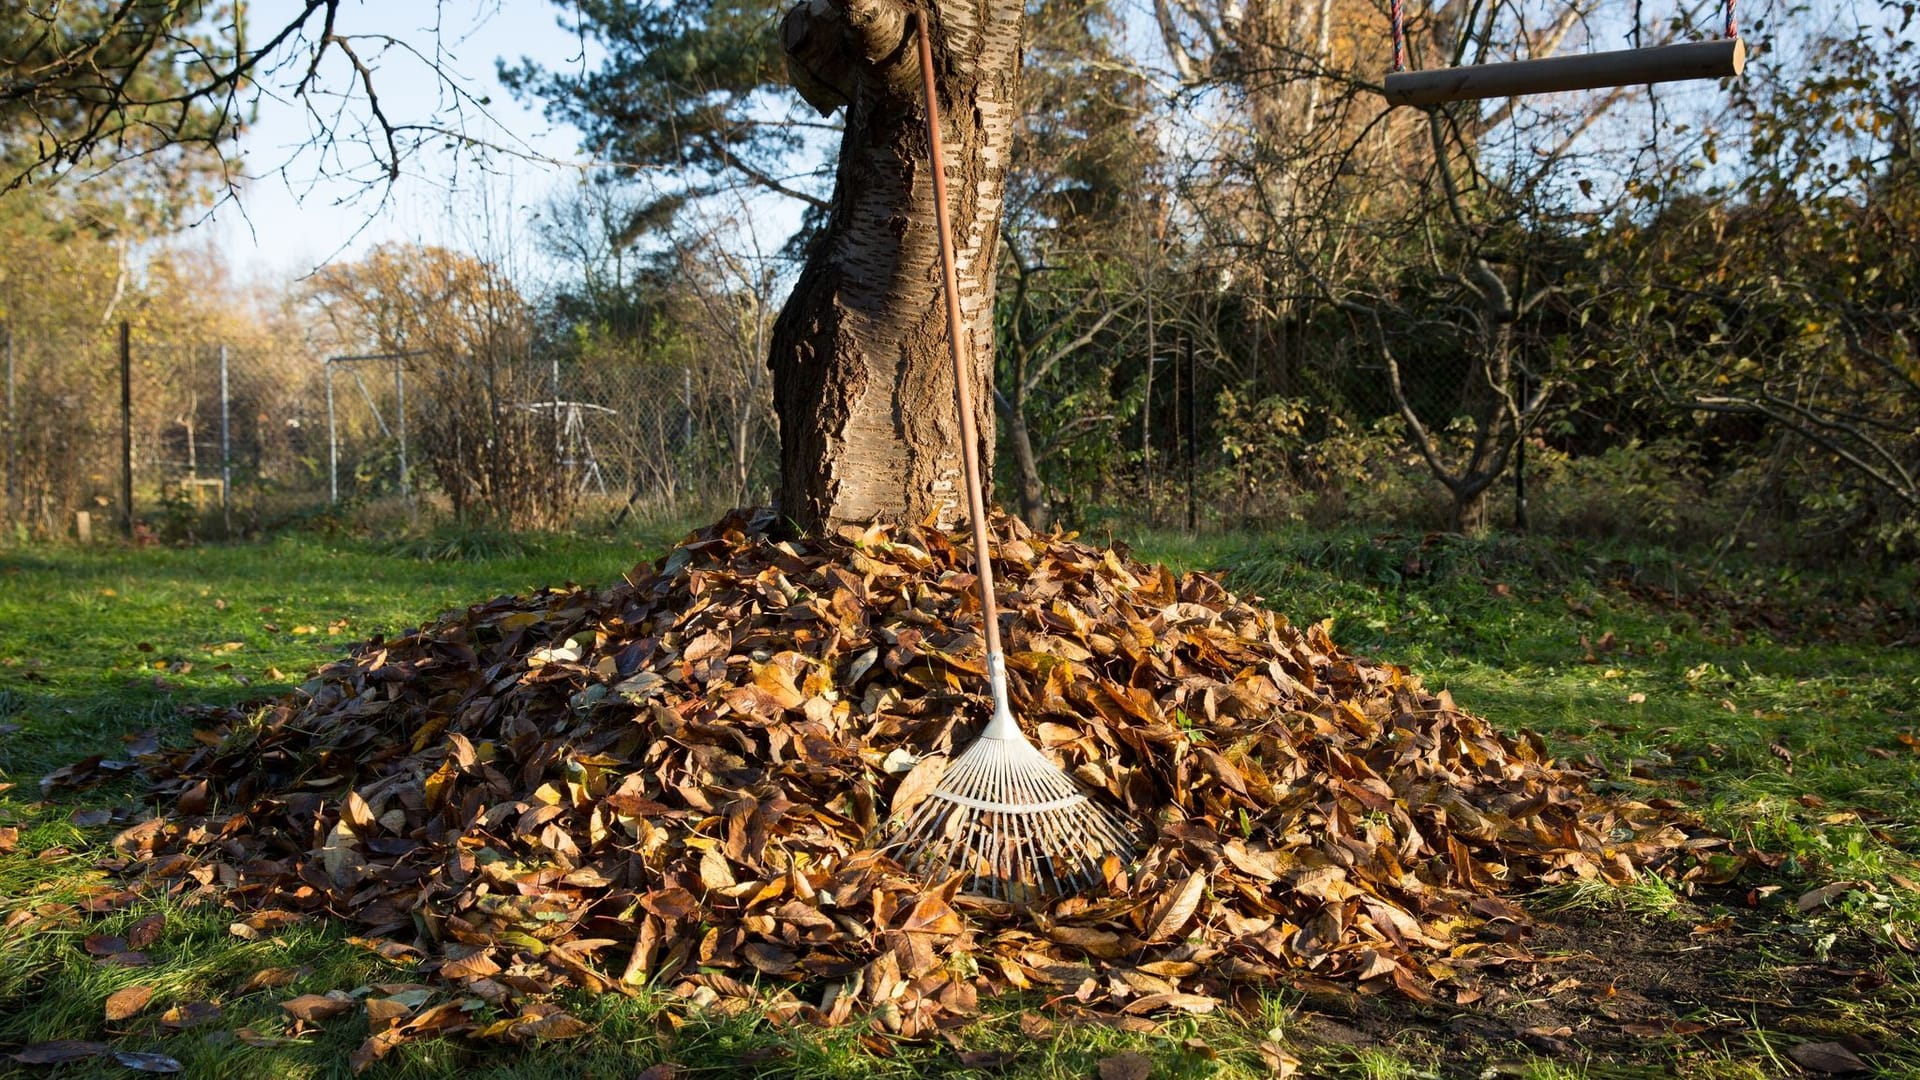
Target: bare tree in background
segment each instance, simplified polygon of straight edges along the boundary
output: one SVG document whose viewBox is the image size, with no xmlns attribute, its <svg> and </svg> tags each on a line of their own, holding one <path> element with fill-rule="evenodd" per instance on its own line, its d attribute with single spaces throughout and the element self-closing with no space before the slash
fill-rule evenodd
<svg viewBox="0 0 1920 1080">
<path fill-rule="evenodd" d="M 340 351 L 400 355 L 420 398 L 433 406 L 408 411 L 419 432 L 418 451 L 458 518 L 480 517 L 511 528 L 548 528 L 563 524 L 580 489 L 575 477 L 557 461 L 559 410 L 533 407 L 551 398 L 550 370 L 531 357 L 532 310 L 499 267 L 468 255 L 436 247 L 382 246 L 356 262 L 322 268 L 308 286 L 324 320 L 332 324 Z"/>
<path fill-rule="evenodd" d="M 440 8 L 435 4 L 423 35 L 434 43 L 353 31 L 354 13 L 339 0 L 303 0 L 281 25 L 248 26 L 249 6 L 230 0 L 69 0 L 51 4 L 12 3 L 0 8 L 0 132 L 7 149 L 0 156 L 0 194 L 77 169 L 92 172 L 123 162 L 193 155 L 211 158 L 230 188 L 236 181 L 231 165 L 252 104 L 263 93 L 302 101 L 314 121 L 320 166 L 371 181 L 397 179 L 407 158 L 431 140 L 471 142 L 466 121 L 485 114 L 486 104 L 443 68 L 446 58 L 438 49 Z M 379 70 L 392 56 L 409 56 L 440 74 L 437 99 L 430 108 L 410 99 L 400 111 L 380 94 Z"/>
<path fill-rule="evenodd" d="M 1336 0 L 1289 5 L 1272 0 L 1156 0 L 1155 13 L 1177 77 L 1197 93 L 1219 93 L 1235 106 L 1194 107 L 1193 116 L 1211 124 L 1182 189 L 1250 315 L 1255 386 L 1282 396 L 1299 394 L 1306 365 L 1355 354 L 1369 359 L 1413 449 L 1450 496 L 1452 527 L 1472 530 L 1484 524 L 1484 495 L 1507 469 L 1519 440 L 1539 422 L 1556 383 L 1537 369 L 1548 353 L 1525 354 L 1518 327 L 1542 316 L 1562 295 L 1526 230 L 1541 220 L 1541 188 L 1563 174 L 1568 148 L 1622 97 L 1621 92 L 1582 96 L 1563 111 L 1531 112 L 1515 99 L 1466 103 L 1425 111 L 1388 108 L 1377 92 L 1389 49 L 1387 26 L 1373 5 Z M 1409 11 L 1409 66 L 1435 66 L 1554 54 L 1575 39 L 1597 4 L 1576 2 L 1535 11 L 1521 4 L 1450 1 Z M 1310 340 L 1311 327 L 1334 328 L 1316 314 L 1330 308 L 1352 318 L 1344 327 L 1360 348 L 1332 351 Z M 1435 364 L 1454 372 L 1442 393 Z M 1486 167 L 1498 135 L 1500 169 Z"/>
<path fill-rule="evenodd" d="M 776 265 L 753 247 L 750 230 L 739 220 L 722 220 L 695 235 L 676 238 L 673 255 L 681 306 L 696 340 L 704 344 L 698 376 L 702 391 L 695 399 L 711 413 L 702 419 L 702 429 L 726 431 L 726 476 L 734 503 L 745 506 L 754 498 L 754 467 L 777 436 L 767 357 L 776 312 Z M 721 232 L 746 236 L 743 252 L 722 241 Z"/>
</svg>

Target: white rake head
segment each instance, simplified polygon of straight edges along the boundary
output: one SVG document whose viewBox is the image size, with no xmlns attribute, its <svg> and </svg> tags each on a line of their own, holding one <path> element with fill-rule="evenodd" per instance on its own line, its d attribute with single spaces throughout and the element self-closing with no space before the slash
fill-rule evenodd
<svg viewBox="0 0 1920 1080">
<path fill-rule="evenodd" d="M 962 873 L 965 891 L 1023 904 L 1043 896 L 1092 891 L 1104 883 L 1103 862 L 1110 854 L 1129 861 L 1137 848 L 1137 832 L 1122 816 L 1095 801 L 1021 733 L 1007 704 L 1003 657 L 989 654 L 989 674 L 995 697 L 995 714 L 985 731 L 946 769 L 934 790 L 911 810 L 892 845 L 906 853 L 904 861 L 914 870 L 935 880 Z"/>
</svg>

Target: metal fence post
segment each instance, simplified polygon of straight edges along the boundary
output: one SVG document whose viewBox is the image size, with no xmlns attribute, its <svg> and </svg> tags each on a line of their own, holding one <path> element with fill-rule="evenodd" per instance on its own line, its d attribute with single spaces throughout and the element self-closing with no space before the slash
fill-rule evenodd
<svg viewBox="0 0 1920 1080">
<path fill-rule="evenodd" d="M 408 462 L 408 442 L 406 422 L 406 404 L 404 384 L 404 358 L 395 357 L 395 374 L 397 425 L 400 476 L 403 499 L 410 505 L 413 499 Z"/>
<path fill-rule="evenodd" d="M 15 344 L 12 330 L 9 326 L 4 332 L 6 412 L 7 456 L 5 486 L 6 505 L 9 523 L 17 522 L 19 517 L 18 436 L 16 401 L 16 363 Z"/>
<path fill-rule="evenodd" d="M 682 376 L 682 404 L 683 408 L 682 439 L 683 447 L 688 448 L 692 447 L 694 415 L 693 411 L 691 369 L 690 365 L 683 365 Z"/>
<path fill-rule="evenodd" d="M 333 361 L 327 358 L 324 362 L 327 420 L 329 447 L 329 505 L 338 504 L 338 446 L 335 414 L 334 375 Z"/>
<path fill-rule="evenodd" d="M 560 362 L 557 353 L 551 358 L 550 378 L 551 386 L 551 403 L 555 461 L 555 468 L 560 469 L 565 468 L 566 453 L 564 448 L 560 398 Z"/>
<path fill-rule="evenodd" d="M 119 329 L 120 373 L 121 378 L 122 476 L 122 526 L 124 535 L 131 540 L 134 532 L 133 483 L 133 442 L 131 408 L 131 368 L 130 323 L 123 320 Z"/>
<path fill-rule="evenodd" d="M 219 346 L 220 412 L 222 491 L 221 504 L 225 534 L 230 538 L 232 534 L 231 509 L 232 462 L 231 456 L 229 358 L 228 347 L 224 343 Z"/>
<path fill-rule="evenodd" d="M 1196 403 L 1198 391 L 1195 375 L 1195 353 L 1192 333 L 1187 332 L 1184 342 L 1184 362 L 1186 389 L 1185 405 L 1186 409 L 1185 423 L 1186 427 L 1185 464 L 1187 495 L 1187 532 L 1192 533 L 1197 531 L 1196 461 L 1197 429 L 1197 412 Z"/>
</svg>

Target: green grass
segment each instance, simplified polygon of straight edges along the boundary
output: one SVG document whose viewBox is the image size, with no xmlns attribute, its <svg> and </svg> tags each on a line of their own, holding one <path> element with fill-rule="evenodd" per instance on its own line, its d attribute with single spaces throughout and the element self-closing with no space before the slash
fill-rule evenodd
<svg viewBox="0 0 1920 1080">
<path fill-rule="evenodd" d="M 1541 889 L 1526 899 L 1528 909 L 1537 914 L 1555 914 L 1585 910 L 1614 910 L 1626 912 L 1645 919 L 1674 916 L 1682 912 L 1683 900 L 1669 880 L 1649 873 L 1627 884 L 1615 884 L 1599 879 L 1582 879 Z"/>
<path fill-rule="evenodd" d="M 1774 918 L 1765 945 L 1785 980 L 1812 956 L 1866 956 L 1891 981 L 1861 1001 L 1810 1002 L 1805 1023 L 1708 1045 L 1676 1038 L 1634 1061 L 1548 1060 L 1521 1046 L 1458 1053 L 1439 1027 L 1361 1047 L 1327 1042 L 1302 1021 L 1317 1005 L 1285 990 L 1264 997 L 1257 1011 L 1168 1021 L 1154 1034 L 1062 1023 L 1044 1040 L 1022 1032 L 1021 1011 L 1044 1012 L 1038 1000 L 1001 1000 L 957 1038 L 967 1050 L 1015 1052 L 999 1076 L 1092 1077 L 1099 1060 L 1126 1049 L 1148 1053 L 1157 1077 L 1266 1077 L 1261 1043 L 1283 1043 L 1313 1074 L 1338 1077 L 1495 1076 L 1791 1076 L 1788 1049 L 1800 1042 L 1857 1033 L 1881 1047 L 1884 1075 L 1920 1075 L 1920 973 L 1892 941 L 1920 939 L 1920 895 L 1896 880 L 1920 880 L 1920 750 L 1901 739 L 1920 728 L 1920 649 L 1916 649 L 1913 571 L 1822 575 L 1690 558 L 1684 553 L 1506 539 L 1471 541 L 1343 534 L 1268 537 L 1133 537 L 1140 553 L 1185 567 L 1219 567 L 1298 623 L 1333 618 L 1335 638 L 1352 650 L 1404 665 L 1504 727 L 1540 730 L 1561 755 L 1604 765 L 1625 794 L 1678 797 L 1725 834 L 1781 857 L 1779 866 L 1741 879 L 1778 888 L 1757 901 Z M 134 806 L 129 785 L 40 798 L 44 773 L 150 730 L 171 741 L 189 737 L 181 706 L 232 703 L 292 689 L 309 670 L 369 635 L 402 631 L 441 611 L 496 595 L 570 581 L 606 583 L 672 538 L 497 537 L 489 534 L 386 543 L 292 535 L 255 545 L 174 549 L 52 548 L 0 551 L 0 726 L 1 823 L 18 831 L 17 851 L 0 857 L 0 915 L 76 902 L 105 888 L 113 825 L 74 825 L 76 811 Z M 407 973 L 314 921 L 246 940 L 230 932 L 231 911 L 150 897 L 98 920 L 75 917 L 41 933 L 0 935 L 0 1052 L 39 1039 L 88 1038 L 175 1055 L 193 1077 L 341 1076 L 366 1022 L 348 1016 L 291 1045 L 254 1047 L 233 1032 L 284 1033 L 287 996 L 410 981 Z M 404 1046 L 374 1071 L 392 1077 L 627 1076 L 670 1059 L 688 1076 L 905 1077 L 970 1074 L 952 1046 L 873 1039 L 867 1031 L 780 1031 L 757 1019 L 691 1015 L 668 999 L 570 999 L 595 1032 L 563 1049 L 504 1049 L 448 1039 Z M 1539 909 L 1625 911 L 1640 919 L 1712 919 L 1720 901 L 1651 881 L 1617 890 L 1567 886 L 1532 899 Z M 157 912 L 166 918 L 148 968 L 104 967 L 82 949 L 86 934 L 116 933 Z M 109 1025 L 101 1012 L 107 995 L 135 983 L 156 988 L 151 1005 L 132 1020 Z M 170 1004 L 216 1002 L 217 1022 L 174 1033 L 155 1020 Z M 1800 893 L 1834 879 L 1865 883 L 1812 913 L 1793 909 Z M 300 972 L 288 986 L 242 994 L 241 981 L 265 967 Z M 59 1077 L 128 1075 L 108 1059 L 59 1067 Z"/>
<path fill-rule="evenodd" d="M 23 730 L 0 741 L 0 767 L 17 779 L 88 753 L 110 751 L 122 735 L 153 726 L 178 732 L 175 705 L 228 703 L 290 690 L 315 666 L 371 635 L 402 632 L 443 611 L 499 595 L 569 582 L 610 582 L 643 558 L 636 543 L 549 538 L 525 556 L 467 561 L 422 558 L 434 545 L 377 544 L 294 535 L 255 545 L 182 548 L 56 548 L 0 551 L 0 716 L 24 714 Z"/>
<path fill-rule="evenodd" d="M 1690 789 L 1686 800 L 1731 834 L 1814 857 L 1838 876 L 1883 876 L 1893 847 L 1920 851 L 1920 748 L 1900 740 L 1920 725 L 1920 638 L 1894 646 L 1859 627 L 1833 625 L 1832 611 L 1878 601 L 1906 620 L 1895 633 L 1920 634 L 1920 577 L 1911 568 L 1891 577 L 1767 580 L 1763 568 L 1723 571 L 1722 582 L 1699 582 L 1777 614 L 1783 630 L 1744 628 L 1735 608 L 1674 609 L 1638 601 L 1613 585 L 1622 572 L 1681 581 L 1683 570 L 1669 552 L 1597 553 L 1543 543 L 1445 540 L 1423 551 L 1417 537 L 1386 543 L 1351 536 L 1342 544 L 1278 546 L 1245 554 L 1229 580 L 1302 621 L 1333 617 L 1335 638 L 1350 649 L 1407 666 L 1478 713 L 1544 733 L 1570 758 L 1594 757 L 1624 774 L 1632 766 Z M 1839 819 L 1851 809 L 1883 812 L 1893 819 L 1877 825 L 1896 845 L 1868 841 L 1871 821 Z M 1400 570 L 1417 556 L 1423 576 L 1411 581 Z"/>
</svg>

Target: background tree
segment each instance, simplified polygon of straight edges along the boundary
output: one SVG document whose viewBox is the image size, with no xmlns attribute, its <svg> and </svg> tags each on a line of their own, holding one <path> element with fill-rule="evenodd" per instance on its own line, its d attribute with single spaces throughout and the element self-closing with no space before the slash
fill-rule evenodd
<svg viewBox="0 0 1920 1080">
<path fill-rule="evenodd" d="M 309 104 L 317 133 L 304 148 L 323 172 L 373 183 L 398 179 L 405 161 L 424 147 L 451 144 L 486 146 L 466 133 L 473 120 L 487 116 L 487 105 L 457 73 L 443 68 L 438 29 L 413 40 L 355 30 L 351 8 L 342 19 L 342 0 L 300 0 L 283 19 L 263 26 L 249 24 L 250 6 L 230 0 L 66 0 L 50 4 L 5 0 L 0 6 L 0 142 L 0 194 L 78 170 L 86 177 L 133 162 L 163 162 L 183 156 L 212 164 L 228 195 L 239 187 L 232 159 L 255 97 L 263 88 Z M 422 64 L 436 77 L 438 94 L 430 107 L 417 94 L 399 106 L 381 96 L 381 69 L 394 56 Z"/>
<path fill-rule="evenodd" d="M 560 460 L 559 410 L 539 405 L 554 398 L 550 368 L 532 357 L 533 311 L 501 268 L 466 254 L 437 247 L 387 245 L 352 263 L 325 266 L 312 277 L 308 294 L 317 318 L 332 329 L 331 348 L 341 353 L 381 353 L 401 356 L 418 394 L 434 406 L 409 411 L 410 422 L 417 425 L 419 451 L 457 519 L 479 516 L 510 528 L 547 528 L 563 523 L 580 486 Z"/>
<path fill-rule="evenodd" d="M 1569 96 L 1547 103 L 1506 100 L 1461 103 L 1434 110 L 1388 109 L 1377 92 L 1389 45 L 1384 23 L 1373 10 L 1340 4 L 1213 3 L 1163 0 L 1155 11 L 1176 74 L 1195 96 L 1189 122 L 1206 131 L 1182 176 L 1183 209 L 1203 233 L 1204 258 L 1231 277 L 1230 304 L 1248 323 L 1223 340 L 1222 362 L 1236 371 L 1235 401 L 1265 415 L 1298 415 L 1303 394 L 1350 420 L 1395 416 L 1398 429 L 1447 495 L 1452 528 L 1483 527 L 1484 498 L 1507 469 L 1520 440 L 1544 420 L 1558 376 L 1551 363 L 1566 358 L 1564 274 L 1568 216 L 1583 197 L 1572 152 L 1624 98 L 1618 91 Z M 1578 39 L 1598 5 L 1494 3 L 1415 6 L 1408 18 L 1409 65 L 1419 67 L 1551 54 Z M 1342 417 L 1329 415 L 1301 429 L 1325 432 Z"/>
<path fill-rule="evenodd" d="M 189 0 L 80 0 L 49 6 L 16 1 L 0 7 L 0 132 L 5 132 L 0 191 L 11 190 L 35 177 L 79 166 L 100 166 L 116 161 L 162 160 L 219 156 L 231 150 L 244 116 L 239 99 L 246 75 L 237 62 L 242 34 L 238 9 L 228 4 Z"/>
<path fill-rule="evenodd" d="M 824 210 L 826 174 L 821 152 L 806 153 L 810 132 L 836 132 L 791 92 L 779 35 L 780 3 L 763 0 L 695 0 L 681 3 L 586 0 L 562 5 L 561 23 L 605 53 L 598 69 L 548 68 L 531 58 L 500 66 L 501 79 L 510 89 L 541 103 L 550 117 L 581 129 L 587 149 L 596 159 L 671 171 L 670 181 L 660 199 L 633 207 L 636 218 L 652 213 L 655 225 L 666 223 L 658 213 L 743 182 Z"/>
<path fill-rule="evenodd" d="M 1753 534 L 1752 523 L 1798 514 L 1859 546 L 1913 544 L 1915 387 L 1910 262 L 1914 72 L 1909 13 L 1897 2 L 1857 18 L 1824 0 L 1776 39 L 1762 10 L 1747 28 L 1759 54 L 1744 84 L 1387 110 L 1375 91 L 1389 51 L 1383 13 L 1364 4 L 1163 0 L 1149 25 L 1093 0 L 1036 0 L 1024 6 L 931 4 L 964 247 L 971 356 L 994 373 L 1007 494 L 1031 520 L 1180 519 L 1187 484 L 1167 467 L 1176 439 L 1197 444 L 1196 501 L 1222 523 L 1365 520 L 1470 528 L 1498 518 L 1510 464 L 1525 440 L 1558 522 L 1597 528 L 1581 493 L 1626 483 L 1616 524 Z M 672 414 L 608 437 L 636 467 L 636 507 L 675 504 L 692 476 L 710 503 L 763 497 L 768 415 L 781 421 L 785 504 L 811 529 L 845 518 L 951 510 L 957 473 L 910 5 L 899 1 L 607 3 L 562 10 L 606 55 L 585 74 L 514 65 L 506 76 L 625 165 L 547 209 L 549 256 L 570 280 L 532 281 L 502 257 L 478 260 L 505 286 L 547 384 L 501 400 L 546 398 L 557 359 L 584 396 L 630 378 Z M 135 90 L 113 91 L 124 112 L 88 112 L 82 81 L 18 76 L 8 89 L 80 98 L 64 112 L 11 111 L 8 151 L 27 164 L 89 127 L 73 118 L 123 116 L 161 148 L 87 182 L 9 194 L 0 300 L 17 326 L 167 320 L 151 298 L 188 288 L 157 259 L 173 227 L 218 192 L 230 142 L 199 149 L 136 123 Z M 1706 10 L 1639 12 L 1619 0 L 1413 7 L 1410 63 L 1423 66 L 1693 35 Z M 303 86 L 300 58 L 324 57 L 334 79 L 400 45 L 349 36 L 324 0 L 288 16 L 294 32 L 243 78 Z M 205 36 L 200 68 L 157 48 L 127 85 L 197 87 L 255 54 L 206 7 L 197 21 L 126 32 L 168 42 Z M 73 25 L 162 8 L 77 4 Z M 73 266 L 73 288 L 53 291 L 19 266 Z M 232 130 L 219 98 L 201 94 L 202 121 Z M 1198 379 L 1173 378 L 1182 342 L 1192 342 Z M 772 319 L 772 291 L 797 283 L 784 318 Z M 401 153 L 427 123 L 392 125 Z M 167 404 L 180 427 L 198 421 L 184 400 Z M 8 9 L 15 26 L 45 18 L 41 9 Z M 769 224 L 798 235 L 756 247 Z"/>
<path fill-rule="evenodd" d="M 13 396 L 6 439 L 14 520 L 40 536 L 62 534 L 76 508 L 99 512 L 115 489 L 116 459 L 104 451 L 119 439 L 117 370 L 106 347 L 117 324 L 126 321 L 141 344 L 182 334 L 216 333 L 237 347 L 259 348 L 265 366 L 278 367 L 253 306 L 208 253 L 183 251 L 170 240 L 221 188 L 220 164 L 237 134 L 237 119 L 221 103 L 186 95 L 191 55 L 220 48 L 234 31 L 207 5 L 185 14 L 175 4 L 78 1 L 70 4 L 0 3 L 0 330 L 11 342 Z M 135 376 L 153 375 L 151 391 L 139 394 L 132 414 L 136 452 L 164 456 L 182 432 L 203 427 L 208 412 L 192 390 L 163 375 L 203 360 L 189 350 L 142 357 Z M 188 439 L 182 461 L 192 461 L 194 443 Z"/>
<path fill-rule="evenodd" d="M 1869 537 L 1880 550 L 1899 550 L 1920 538 L 1920 277 L 1920 185 L 1915 163 L 1916 104 L 1920 102 L 1920 46 L 1914 39 L 1912 5 L 1887 3 L 1863 26 L 1836 23 L 1810 41 L 1804 58 L 1762 58 L 1772 69 L 1733 88 L 1727 121 L 1701 138 L 1696 151 L 1703 159 L 1727 159 L 1712 181 L 1699 183 L 1692 160 L 1670 160 L 1634 181 L 1617 216 L 1594 234 L 1589 300 L 1624 402 L 1621 424 L 1646 437 L 1677 433 L 1737 491 L 1744 520 L 1802 519 L 1828 535 Z"/>
<path fill-rule="evenodd" d="M 1052 500 L 1041 465 L 1083 450 L 1090 442 L 1112 447 L 1125 412 L 1112 393 L 1113 357 L 1138 321 L 1143 297 L 1133 285 L 1142 221 L 1167 205 L 1151 173 L 1160 163 L 1150 88 L 1119 49 L 1120 19 L 1105 0 L 1048 0 L 1033 7 L 1028 27 L 1021 113 L 1009 177 L 999 301 L 999 363 L 992 397 L 1005 423 L 1005 445 L 1019 513 L 1031 526 L 1044 529 L 1052 519 Z"/>
<path fill-rule="evenodd" d="M 754 249 L 743 204 L 723 215 L 724 199 L 681 205 L 670 228 L 647 232 L 648 193 L 631 185 L 593 181 L 574 189 L 543 211 L 545 247 L 565 266 L 558 288 L 542 302 L 540 350 L 563 363 L 562 383 L 593 399 L 628 403 L 601 425 L 612 433 L 599 452 L 613 455 L 632 482 L 621 515 L 658 509 L 684 513 L 688 501 L 715 509 L 766 502 L 775 479 L 771 464 L 777 438 L 766 360 L 768 338 L 778 305 L 780 256 Z"/>
<path fill-rule="evenodd" d="M 771 361 L 782 440 L 781 509 L 805 530 L 872 518 L 955 517 L 961 504 L 960 425 L 954 411 L 953 373 L 946 355 L 933 198 L 912 12 L 892 0 L 812 0 L 791 10 L 783 30 L 787 53 L 812 82 L 810 102 L 824 110 L 844 103 L 846 121 L 831 208 L 774 330 Z M 1023 6 L 1020 0 L 942 0 L 919 13 L 929 25 L 948 161 L 934 164 L 948 173 L 963 339 L 975 386 L 990 387 L 994 368 L 994 310 L 1000 219 L 1018 109 Z M 994 429 L 990 395 L 975 396 L 981 460 L 993 461 Z"/>
</svg>

